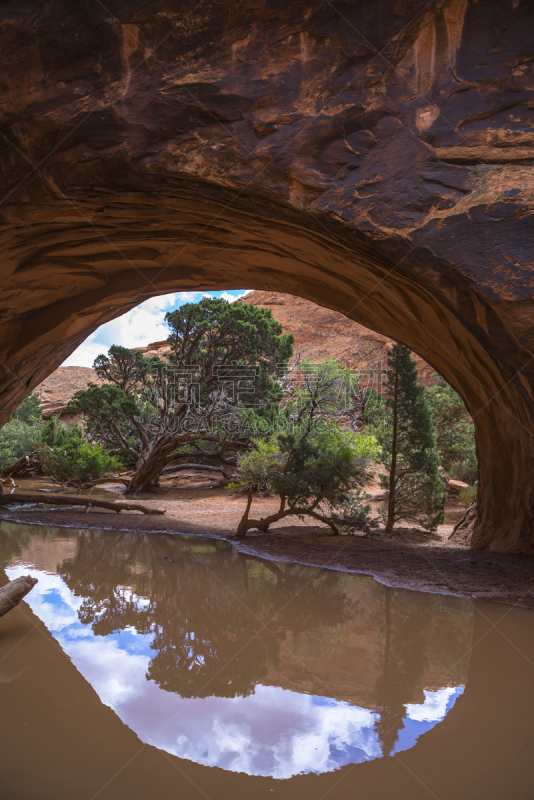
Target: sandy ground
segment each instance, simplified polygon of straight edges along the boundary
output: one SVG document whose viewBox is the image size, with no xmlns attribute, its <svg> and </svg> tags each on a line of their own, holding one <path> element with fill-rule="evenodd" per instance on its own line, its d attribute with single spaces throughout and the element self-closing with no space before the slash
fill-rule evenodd
<svg viewBox="0 0 534 800">
<path fill-rule="evenodd" d="M 279 561 L 293 562 L 372 575 L 385 585 L 470 597 L 492 597 L 534 606 L 534 561 L 532 557 L 471 550 L 448 539 L 454 525 L 466 509 L 457 496 L 449 496 L 445 523 L 433 534 L 404 528 L 387 537 L 381 530 L 377 535 L 367 536 L 361 534 L 333 536 L 327 526 L 311 526 L 295 517 L 276 523 L 265 533 L 250 530 L 245 539 L 235 539 L 236 527 L 245 507 L 245 497 L 217 486 L 217 479 L 208 474 L 182 473 L 179 478 L 165 479 L 157 489 L 140 497 L 138 502 L 166 510 L 165 516 L 147 516 L 134 512 L 112 513 L 96 509 L 87 514 L 81 509 L 33 510 L 10 507 L 0 511 L 0 518 L 29 523 L 83 528 L 188 533 L 227 538 L 240 550 Z M 257 496 L 254 501 L 251 517 L 259 518 L 277 509 L 277 498 Z M 375 482 L 366 488 L 373 496 L 372 505 L 375 511 L 383 504 L 381 488 Z M 20 481 L 20 489 L 54 488 L 44 478 L 29 482 Z M 119 498 L 120 486 L 110 482 L 102 494 L 106 499 Z"/>
</svg>

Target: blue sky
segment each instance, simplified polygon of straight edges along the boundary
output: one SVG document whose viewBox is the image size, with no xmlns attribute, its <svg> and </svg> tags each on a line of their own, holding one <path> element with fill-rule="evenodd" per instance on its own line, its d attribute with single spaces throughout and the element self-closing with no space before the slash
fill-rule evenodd
<svg viewBox="0 0 534 800">
<path fill-rule="evenodd" d="M 187 302 L 198 302 L 202 296 L 222 297 L 231 302 L 247 293 L 248 290 L 234 290 L 230 291 L 202 292 L 178 292 L 151 298 L 123 315 L 103 325 L 87 338 L 85 342 L 64 362 L 62 366 L 77 366 L 92 367 L 94 359 L 101 353 L 106 353 L 111 345 L 116 344 L 128 347 L 142 347 L 154 342 L 166 339 L 169 333 L 164 321 L 165 314 L 176 309 Z"/>
</svg>

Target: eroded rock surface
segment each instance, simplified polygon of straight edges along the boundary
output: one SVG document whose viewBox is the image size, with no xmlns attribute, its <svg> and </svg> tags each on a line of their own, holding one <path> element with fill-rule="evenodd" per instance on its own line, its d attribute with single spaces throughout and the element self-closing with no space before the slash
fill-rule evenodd
<svg viewBox="0 0 534 800">
<path fill-rule="evenodd" d="M 212 0 L 190 5 L 174 0 L 80 4 L 13 0 L 0 10 L 2 183 L 0 380 L 1 420 L 98 326 L 154 294 L 180 290 L 248 287 L 298 295 L 335 310 L 384 335 L 405 343 L 445 376 L 463 396 L 475 421 L 480 468 L 478 516 L 471 544 L 512 552 L 534 552 L 534 313 L 532 267 L 534 255 L 533 0 L 406 0 L 225 2 Z"/>
<path fill-rule="evenodd" d="M 91 384 L 101 385 L 103 382 L 91 367 L 68 366 L 58 368 L 37 387 L 36 391 L 40 400 L 44 418 L 48 419 L 56 414 L 64 421 L 70 421 L 71 417 L 66 412 L 69 402 L 77 391 L 84 390 Z"/>
<path fill-rule="evenodd" d="M 281 293 L 260 291 L 255 290 L 237 301 L 270 309 L 275 319 L 282 324 L 284 333 L 292 333 L 295 337 L 294 351 L 315 363 L 329 359 L 333 359 L 352 368 L 375 382 L 377 389 L 383 372 L 387 367 L 387 361 L 390 349 L 394 342 L 386 336 L 368 329 L 344 315 L 301 298 Z M 432 385 L 435 381 L 432 376 L 434 372 L 433 368 L 417 355 L 415 355 L 420 381 L 423 385 Z"/>
</svg>

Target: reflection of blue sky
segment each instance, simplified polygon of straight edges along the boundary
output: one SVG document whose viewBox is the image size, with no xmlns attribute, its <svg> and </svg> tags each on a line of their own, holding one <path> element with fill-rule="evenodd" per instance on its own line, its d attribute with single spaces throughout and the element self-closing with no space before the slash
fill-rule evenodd
<svg viewBox="0 0 534 800">
<path fill-rule="evenodd" d="M 434 691 L 424 690 L 425 700 L 423 704 L 406 704 L 407 713 L 404 719 L 404 727 L 400 732 L 395 746 L 392 752 L 396 753 L 413 747 L 419 737 L 424 733 L 433 728 L 435 724 L 443 719 L 454 704 L 458 696 L 463 693 L 464 686 L 458 687 L 449 687 Z"/>
<path fill-rule="evenodd" d="M 299 773 L 331 771 L 347 764 L 364 762 L 381 756 L 381 748 L 374 728 L 378 713 L 332 698 L 306 695 L 272 686 L 257 685 L 250 697 L 186 699 L 165 691 L 145 678 L 152 652 L 153 634 L 141 635 L 131 628 L 105 636 L 97 636 L 77 618 L 83 600 L 72 593 L 59 576 L 17 565 L 7 570 L 10 579 L 30 573 L 40 581 L 26 600 L 100 697 L 143 741 L 177 756 L 202 764 L 234 771 L 283 779 Z M 436 691 L 425 691 L 424 704 L 407 704 L 405 720 L 394 753 L 413 747 L 418 737 L 444 718 L 463 688 L 446 688 Z M 146 605 L 146 599 L 131 595 L 130 599 L 140 605 Z"/>
</svg>

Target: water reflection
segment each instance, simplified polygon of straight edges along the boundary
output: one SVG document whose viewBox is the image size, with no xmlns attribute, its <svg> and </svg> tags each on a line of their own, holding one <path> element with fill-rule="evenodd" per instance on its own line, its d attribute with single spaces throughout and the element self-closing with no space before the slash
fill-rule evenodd
<svg viewBox="0 0 534 800">
<path fill-rule="evenodd" d="M 323 772 L 405 750 L 444 717 L 462 691 L 465 680 L 472 625 L 470 604 L 458 599 L 387 589 L 366 577 L 264 561 L 237 553 L 226 542 L 189 537 L 29 528 L 3 523 L 0 532 L 0 553 L 10 578 L 29 571 L 40 579 L 27 601 L 101 698 L 144 741 L 185 759 L 230 770 L 282 778 L 304 772 Z"/>
</svg>

